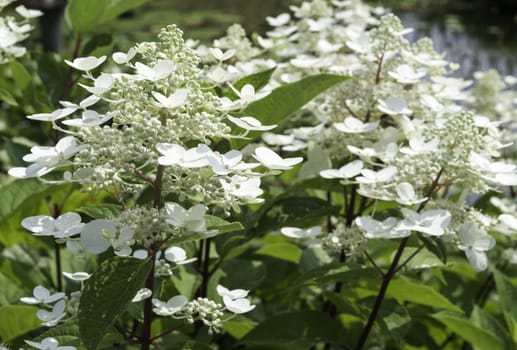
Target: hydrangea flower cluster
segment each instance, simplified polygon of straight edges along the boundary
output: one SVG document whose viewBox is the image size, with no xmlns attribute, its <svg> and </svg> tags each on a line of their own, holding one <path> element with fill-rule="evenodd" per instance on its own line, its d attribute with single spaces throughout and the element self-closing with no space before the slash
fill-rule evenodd
<svg viewBox="0 0 517 350">
<path fill-rule="evenodd" d="M 258 37 L 257 43 L 262 52 L 259 56 L 253 49 L 252 60 L 227 62 L 221 68 L 229 80 L 270 67 L 266 62 L 272 59 L 277 63 L 271 86 L 295 81 L 315 73 L 336 73 L 351 76 L 348 81 L 322 94 L 305 108 L 315 117 L 310 127 L 305 113 L 300 119 L 305 125 L 284 130 L 284 134 L 264 133 L 263 142 L 286 152 L 308 148 L 308 159 L 300 172 L 302 179 L 319 174 L 322 178 L 340 182 L 363 196 L 363 209 L 378 200 L 398 202 L 402 207 L 399 217 L 384 218 L 380 221 L 371 216 L 361 216 L 324 239 L 326 247 L 340 247 L 350 253 L 359 251 L 355 247 L 363 247 L 362 239 L 395 238 L 407 237 L 413 232 L 442 237 L 464 252 L 477 271 L 486 269 L 486 251 L 496 243 L 487 233 L 496 222 L 478 211 L 475 216 L 464 200 L 469 193 L 479 194 L 517 184 L 517 169 L 514 164 L 499 159 L 515 135 L 501 130 L 501 121 L 507 125 L 515 122 L 515 93 L 508 89 L 516 81 L 511 76 L 502 80 L 495 71 L 476 74 L 474 88 L 470 81 L 447 76 L 458 67 L 433 50 L 431 39 L 424 38 L 412 44 L 403 37 L 412 30 L 403 27 L 399 19 L 382 8 L 373 8 L 358 1 L 335 1 L 313 0 L 291 8 L 292 13 L 284 13 L 267 19 L 273 30 L 267 33 L 267 37 Z M 456 203 L 432 198 L 439 192 L 446 197 L 454 193 L 462 193 Z M 235 34 L 230 30 L 227 37 L 214 43 L 231 42 Z M 472 250 L 479 240 L 486 242 L 474 255 Z M 364 237 L 356 235 L 357 228 L 361 229 Z"/>
<path fill-rule="evenodd" d="M 26 51 L 25 47 L 19 45 L 20 42 L 26 39 L 33 27 L 29 20 L 40 16 L 44 14 L 40 10 L 27 9 L 24 5 L 20 5 L 15 8 L 16 13 L 23 18 L 21 21 L 10 15 L 0 17 L 0 64 L 8 62 L 10 58 L 23 56 Z M 0 0 L 0 13 L 1 11 L 15 0 Z"/>
<path fill-rule="evenodd" d="M 250 85 L 245 85 L 239 90 L 230 85 L 237 98 L 232 100 L 215 94 L 206 70 L 201 69 L 199 55 L 186 45 L 178 28 L 171 25 L 159 33 L 159 41 L 140 43 L 126 52 L 116 52 L 112 58 L 117 67 L 115 72 L 98 72 L 106 57 L 81 57 L 65 63 L 82 73 L 83 83 L 78 84 L 89 93 L 81 102 L 60 101 L 62 107 L 51 113 L 32 114 L 27 118 L 51 123 L 53 128 L 65 135 L 53 146 L 36 146 L 23 158 L 30 166 L 12 168 L 8 173 L 19 178 L 38 177 L 46 181 L 57 182 L 49 177 L 51 172 L 62 171 L 63 182 L 77 182 L 90 191 L 106 191 L 121 203 L 121 213 L 83 223 L 80 214 L 69 212 L 55 217 L 41 215 L 28 217 L 22 221 L 22 226 L 37 236 L 51 236 L 59 244 L 66 243 L 67 248 L 81 254 L 100 254 L 112 249 L 115 255 L 140 259 L 155 258 L 154 276 L 169 277 L 177 266 L 192 262 L 181 247 L 165 247 L 169 238 L 193 236 L 207 238 L 217 234 L 217 230 L 207 227 L 206 217 L 207 213 L 239 211 L 239 205 L 262 202 L 261 177 L 288 169 L 302 161 L 302 157 L 284 158 L 266 147 L 258 147 L 252 155 L 229 149 L 222 152 L 216 149 L 221 140 L 232 138 L 233 129 L 244 129 L 244 132 L 269 130 L 277 126 L 265 126 L 253 117 L 232 117 L 229 112 L 242 110 L 250 103 L 267 95 L 268 91 L 257 91 Z M 177 300 L 165 303 L 152 299 L 159 315 L 172 308 L 173 314 L 184 309 L 191 311 L 183 314 L 189 320 L 200 319 L 214 331 L 220 330 L 219 313 L 223 311 L 220 305 L 204 299 L 181 303 L 181 308 L 176 308 Z M 46 326 L 55 326 L 67 313 L 72 314 L 77 303 L 75 294 L 67 301 L 59 300 L 51 311 L 41 310 L 39 316 Z M 152 206 L 126 206 L 124 198 L 147 186 L 153 188 L 155 196 Z M 243 293 L 234 298 L 229 291 L 223 300 L 228 310 L 237 313 L 249 312 L 253 308 Z M 216 65 L 232 56 L 234 52 L 212 49 Z M 145 300 L 152 295 L 152 290 L 144 289 L 135 297 L 135 301 Z M 259 166 L 266 168 L 266 172 L 254 171 Z M 161 248 L 166 248 L 162 259 Z"/>
</svg>

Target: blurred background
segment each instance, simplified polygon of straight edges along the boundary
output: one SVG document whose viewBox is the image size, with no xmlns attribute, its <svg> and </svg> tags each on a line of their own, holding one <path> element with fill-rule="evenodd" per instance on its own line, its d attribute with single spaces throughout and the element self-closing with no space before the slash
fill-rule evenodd
<svg viewBox="0 0 517 350">
<path fill-rule="evenodd" d="M 438 52 L 446 52 L 448 60 L 459 63 L 462 69 L 455 74 L 465 77 L 471 76 L 475 71 L 495 68 L 503 75 L 517 75 L 517 0 L 364 0 L 368 4 L 390 8 L 401 18 L 405 26 L 415 29 L 408 37 L 412 41 L 425 36 L 431 37 Z M 119 19 L 103 25 L 97 29 L 97 33 L 111 33 L 119 49 L 126 49 L 136 41 L 151 40 L 163 25 L 176 23 L 183 29 L 187 38 L 197 39 L 206 42 L 223 35 L 228 26 L 236 22 L 241 23 L 248 33 L 267 31 L 265 17 L 274 15 L 287 11 L 290 5 L 300 3 L 300 0 L 199 0 L 195 1 L 173 0 L 150 0 L 137 10 L 126 13 Z M 55 37 L 59 28 L 52 29 L 52 25 L 62 26 L 58 19 L 59 11 L 67 0 L 23 0 L 28 6 L 47 10 L 48 14 L 41 24 Z M 60 44 L 46 38 L 46 47 L 55 50 L 61 50 Z"/>
</svg>

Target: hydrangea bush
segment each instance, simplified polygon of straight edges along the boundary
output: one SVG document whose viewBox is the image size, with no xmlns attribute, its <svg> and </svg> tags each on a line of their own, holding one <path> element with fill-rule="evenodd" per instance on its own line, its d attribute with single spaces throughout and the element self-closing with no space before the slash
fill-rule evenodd
<svg viewBox="0 0 517 350">
<path fill-rule="evenodd" d="M 508 349 L 516 342 L 517 311 L 512 301 L 517 292 L 510 267 L 517 262 L 513 237 L 517 230 L 517 208 L 513 188 L 517 183 L 517 168 L 513 161 L 516 95 L 512 87 L 517 80 L 491 71 L 476 74 L 473 81 L 449 77 L 459 67 L 435 51 L 428 37 L 411 44 L 403 36 L 411 31 L 386 9 L 370 7 L 357 0 L 341 1 L 312 0 L 290 8 L 291 12 L 265 18 L 272 29 L 264 35 L 249 36 L 237 23 L 210 46 L 184 39 L 181 30 L 173 25 L 163 28 L 154 42 L 143 42 L 109 56 L 74 56 L 64 61 L 68 68 L 63 96 L 52 111 L 31 113 L 26 118 L 47 124 L 54 145 L 35 145 L 23 157 L 24 165 L 10 167 L 8 175 L 19 178 L 0 190 L 13 204 L 4 211 L 4 222 L 25 238 L 4 237 L 0 277 L 8 287 L 0 302 L 0 317 L 17 314 L 14 326 L 0 325 L 0 339 L 12 348 L 61 349 L 192 349 L 245 347 L 290 349 L 451 348 Z M 88 35 L 98 23 L 125 10 L 112 2 L 77 0 L 68 2 L 67 19 L 77 38 Z"/>
</svg>

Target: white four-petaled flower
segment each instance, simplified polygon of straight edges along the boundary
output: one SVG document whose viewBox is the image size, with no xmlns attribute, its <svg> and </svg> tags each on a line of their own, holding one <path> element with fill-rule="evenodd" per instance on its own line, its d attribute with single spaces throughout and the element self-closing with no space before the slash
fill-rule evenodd
<svg viewBox="0 0 517 350">
<path fill-rule="evenodd" d="M 284 170 L 291 169 L 295 165 L 303 161 L 303 157 L 282 158 L 276 153 L 270 149 L 265 147 L 257 147 L 254 152 L 253 157 L 263 165 L 268 168 L 274 170 Z"/>
<path fill-rule="evenodd" d="M 165 203 L 165 207 L 168 217 L 166 220 L 166 222 L 174 226 L 179 227 L 184 227 L 190 231 L 199 233 L 206 232 L 206 228 L 205 215 L 207 210 L 206 206 L 202 204 L 198 204 L 192 207 L 187 210 L 180 205 L 173 202 L 169 202 Z"/>
<path fill-rule="evenodd" d="M 55 338 L 51 337 L 46 337 L 40 342 L 28 341 L 30 340 L 25 340 L 25 343 L 36 349 L 43 350 L 76 350 L 76 347 L 72 346 L 59 346 L 59 342 Z"/>
<path fill-rule="evenodd" d="M 33 297 L 23 297 L 19 300 L 27 304 L 39 304 L 41 303 L 46 304 L 50 304 L 55 302 L 61 299 L 66 295 L 62 292 L 51 294 L 49 290 L 42 286 L 36 286 L 33 290 Z"/>
<path fill-rule="evenodd" d="M 459 227 L 458 232 L 459 243 L 458 248 L 464 251 L 472 267 L 477 271 L 481 271 L 486 270 L 488 264 L 486 252 L 495 246 L 495 240 L 484 231 L 477 226 L 473 221 L 469 221 L 464 223 Z"/>
<path fill-rule="evenodd" d="M 252 305 L 248 299 L 246 298 L 249 292 L 249 291 L 241 289 L 229 290 L 225 287 L 219 284 L 216 288 L 217 292 L 223 299 L 226 309 L 236 314 L 240 314 L 248 312 L 254 309 L 256 305 Z"/>
<path fill-rule="evenodd" d="M 22 220 L 21 225 L 28 230 L 37 236 L 52 236 L 56 238 L 63 238 L 72 236 L 80 233 L 84 225 L 81 221 L 81 218 L 79 214 L 72 212 L 63 214 L 55 219 L 49 216 L 45 216 L 41 215 L 28 217 Z"/>
</svg>

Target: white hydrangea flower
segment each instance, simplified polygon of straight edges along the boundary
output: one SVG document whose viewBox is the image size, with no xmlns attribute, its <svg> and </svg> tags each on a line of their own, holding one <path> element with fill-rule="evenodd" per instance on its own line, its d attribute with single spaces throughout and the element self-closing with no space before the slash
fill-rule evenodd
<svg viewBox="0 0 517 350">
<path fill-rule="evenodd" d="M 389 115 L 409 115 L 413 112 L 407 107 L 407 103 L 405 99 L 401 97 L 390 97 L 385 100 L 379 99 L 378 102 L 378 107 L 377 107 L 380 111 Z"/>
<path fill-rule="evenodd" d="M 76 350 L 76 347 L 72 346 L 59 346 L 59 343 L 55 338 L 51 337 L 46 337 L 40 342 L 28 341 L 30 340 L 24 340 L 28 345 L 36 349 L 45 350 Z"/>
<path fill-rule="evenodd" d="M 282 234 L 288 237 L 293 238 L 301 238 L 303 239 L 312 238 L 321 234 L 322 232 L 321 226 L 315 226 L 307 229 L 303 229 L 295 227 L 284 227 L 280 230 Z"/>
<path fill-rule="evenodd" d="M 152 68 L 140 62 L 136 62 L 135 66 L 137 74 L 147 80 L 153 81 L 153 82 L 164 79 L 175 71 L 176 67 L 173 61 L 169 60 L 159 60 Z"/>
<path fill-rule="evenodd" d="M 300 163 L 303 161 L 303 157 L 283 158 L 276 153 L 270 149 L 265 147 L 257 147 L 254 152 L 253 157 L 258 161 L 264 166 L 270 169 L 275 170 L 284 170 L 291 169 L 295 165 Z"/>
<path fill-rule="evenodd" d="M 36 286 L 33 290 L 33 297 L 23 297 L 19 300 L 27 304 L 39 304 L 41 303 L 46 304 L 50 304 L 55 302 L 65 297 L 65 293 L 61 292 L 51 294 L 49 290 L 42 286 Z"/>
<path fill-rule="evenodd" d="M 406 182 L 402 182 L 396 186 L 396 192 L 398 196 L 396 199 L 397 202 L 403 205 L 410 205 L 419 204 L 427 200 L 427 197 L 423 198 L 418 198 L 413 187 L 410 183 Z"/>
<path fill-rule="evenodd" d="M 115 80 L 114 76 L 111 74 L 102 73 L 98 77 L 93 80 L 94 86 L 89 86 L 81 83 L 77 84 L 85 89 L 85 90 L 94 95 L 99 96 L 111 90 L 112 87 L 114 86 Z"/>
<path fill-rule="evenodd" d="M 172 109 L 183 106 L 187 101 L 188 93 L 188 89 L 177 89 L 176 91 L 167 97 L 160 93 L 155 91 L 152 92 L 153 97 L 157 100 L 157 105 L 163 108 Z"/>
<path fill-rule="evenodd" d="M 64 300 L 60 300 L 53 306 L 52 311 L 49 311 L 41 309 L 37 311 L 36 315 L 39 320 L 43 321 L 43 325 L 48 327 L 52 327 L 56 325 L 61 319 L 65 317 L 66 313 L 65 308 L 66 308 L 66 304 Z"/>
<path fill-rule="evenodd" d="M 73 212 L 69 212 L 61 215 L 55 219 L 49 216 L 39 215 L 26 218 L 22 220 L 21 225 L 28 230 L 32 232 L 36 236 L 52 236 L 56 238 L 66 238 L 80 233 L 85 223 L 81 223 L 81 218 L 79 214 Z"/>
<path fill-rule="evenodd" d="M 157 150 L 164 156 L 158 157 L 158 163 L 165 166 L 178 165 L 187 168 L 198 168 L 206 166 L 210 163 L 209 162 L 206 156 L 212 152 L 206 145 L 198 145 L 197 147 L 186 150 L 181 146 L 176 144 L 158 143 L 156 146 Z"/>
<path fill-rule="evenodd" d="M 351 116 L 344 119 L 344 122 L 340 123 L 334 123 L 333 126 L 338 130 L 345 133 L 365 133 L 370 132 L 377 128 L 379 122 L 364 123 L 360 120 Z"/>
<path fill-rule="evenodd" d="M 339 178 L 342 179 L 348 179 L 354 177 L 362 173 L 363 167 L 363 162 L 360 160 L 355 160 L 337 169 L 329 169 L 320 171 L 320 176 L 324 178 L 331 179 Z"/>
<path fill-rule="evenodd" d="M 387 73 L 398 82 L 404 84 L 413 84 L 418 82 L 422 78 L 426 75 L 425 70 L 421 69 L 415 71 L 413 67 L 407 64 L 401 64 L 394 70 Z"/>
<path fill-rule="evenodd" d="M 398 223 L 396 230 L 409 231 L 416 231 L 435 236 L 440 236 L 444 234 L 444 230 L 449 226 L 451 219 L 451 215 L 448 211 L 440 209 L 429 210 L 419 213 L 403 207 L 401 210 L 405 218 Z"/>
<path fill-rule="evenodd" d="M 153 312 L 161 316 L 171 316 L 174 318 L 175 314 L 181 312 L 188 302 L 188 300 L 185 296 L 181 295 L 177 295 L 166 302 L 161 301 L 158 299 L 153 298 L 152 301 L 154 307 Z"/>
<path fill-rule="evenodd" d="M 387 182 L 394 178 L 398 171 L 397 167 L 389 166 L 385 168 L 378 171 L 374 171 L 369 169 L 361 169 L 361 176 L 357 177 L 356 180 L 358 183 L 367 184 L 373 184 L 378 183 Z"/>
<path fill-rule="evenodd" d="M 131 301 L 134 302 L 139 302 L 144 300 L 147 299 L 152 296 L 152 292 L 150 289 L 146 288 L 142 288 L 138 290 L 136 294 Z"/>
<path fill-rule="evenodd" d="M 383 221 L 376 220 L 369 216 L 358 217 L 355 221 L 355 224 L 363 230 L 365 231 L 364 236 L 369 239 L 380 238 L 384 238 L 391 239 L 408 237 L 412 233 L 408 230 L 397 230 L 396 228 L 398 221 L 396 218 L 392 217 L 387 218 Z"/>
<path fill-rule="evenodd" d="M 96 68 L 102 64 L 106 59 L 106 56 L 102 56 L 98 58 L 93 56 L 89 56 L 87 57 L 83 57 L 75 58 L 73 61 L 65 60 L 65 63 L 77 70 L 84 71 L 88 72 Z"/>
<path fill-rule="evenodd" d="M 472 267 L 477 271 L 482 271 L 486 270 L 488 263 L 486 252 L 495 246 L 495 240 L 484 231 L 478 227 L 473 221 L 467 221 L 460 226 L 457 233 L 460 241 L 458 247 L 459 249 L 464 251 Z"/>
<path fill-rule="evenodd" d="M 187 210 L 180 205 L 173 202 L 165 203 L 165 209 L 167 213 L 168 217 L 166 220 L 166 222 L 174 226 L 179 227 L 183 227 L 190 231 L 199 233 L 206 232 L 206 228 L 205 215 L 207 210 L 206 206 L 202 204 L 198 204 L 192 207 Z"/>
<path fill-rule="evenodd" d="M 517 233 L 517 217 L 514 215 L 509 214 L 505 213 L 498 216 L 498 224 L 493 228 L 496 230 L 506 235 L 512 235 Z"/>
<path fill-rule="evenodd" d="M 240 314 L 248 312 L 254 309 L 257 305 L 252 305 L 248 299 L 246 298 L 249 292 L 249 291 L 241 289 L 229 290 L 225 287 L 219 284 L 216 288 L 217 292 L 223 299 L 226 309 L 236 314 Z"/>
<path fill-rule="evenodd" d="M 289 13 L 281 13 L 275 17 L 269 16 L 266 17 L 266 20 L 270 26 L 277 27 L 283 26 L 289 23 L 291 17 Z"/>
<path fill-rule="evenodd" d="M 235 49 L 230 49 L 224 52 L 219 48 L 209 48 L 208 50 L 213 57 L 220 62 L 225 61 L 231 58 L 235 55 L 236 51 Z"/>
<path fill-rule="evenodd" d="M 62 121 L 64 125 L 76 127 L 91 127 L 98 126 L 112 119 L 114 112 L 109 113 L 105 115 L 99 115 L 96 111 L 90 110 L 83 111 L 80 119 L 70 119 Z"/>
<path fill-rule="evenodd" d="M 187 255 L 185 250 L 180 247 L 173 246 L 168 248 L 164 251 L 164 253 L 165 259 L 176 264 L 177 265 L 181 265 L 188 264 L 197 260 L 197 258 L 195 258 L 187 259 Z"/>
<path fill-rule="evenodd" d="M 277 127 L 277 125 L 263 125 L 260 121 L 255 118 L 248 116 L 238 118 L 228 115 L 227 118 L 229 120 L 236 125 L 248 131 L 264 131 L 271 130 Z"/>
<path fill-rule="evenodd" d="M 20 178 L 37 177 L 47 174 L 56 168 L 64 161 L 70 158 L 83 149 L 87 147 L 87 145 L 77 145 L 77 141 L 75 137 L 71 136 L 67 136 L 58 141 L 56 145 L 52 147 L 48 146 L 35 146 L 31 148 L 31 153 L 24 156 L 23 161 L 34 163 L 28 167 L 17 167 L 9 169 L 9 175 Z"/>
<path fill-rule="evenodd" d="M 67 278 L 71 280 L 76 281 L 82 282 L 90 278 L 93 275 L 86 272 L 73 272 L 75 273 L 62 272 L 63 275 Z"/>
<path fill-rule="evenodd" d="M 113 53 L 112 58 L 115 63 L 120 64 L 126 64 L 134 58 L 137 52 L 138 51 L 134 48 L 130 48 L 127 53 L 121 52 L 117 52 Z"/>
<path fill-rule="evenodd" d="M 38 10 L 33 9 L 29 9 L 27 8 L 23 5 L 20 5 L 15 8 L 15 10 L 16 12 L 23 17 L 27 18 L 28 19 L 39 17 L 43 15 L 43 12 Z"/>
</svg>

